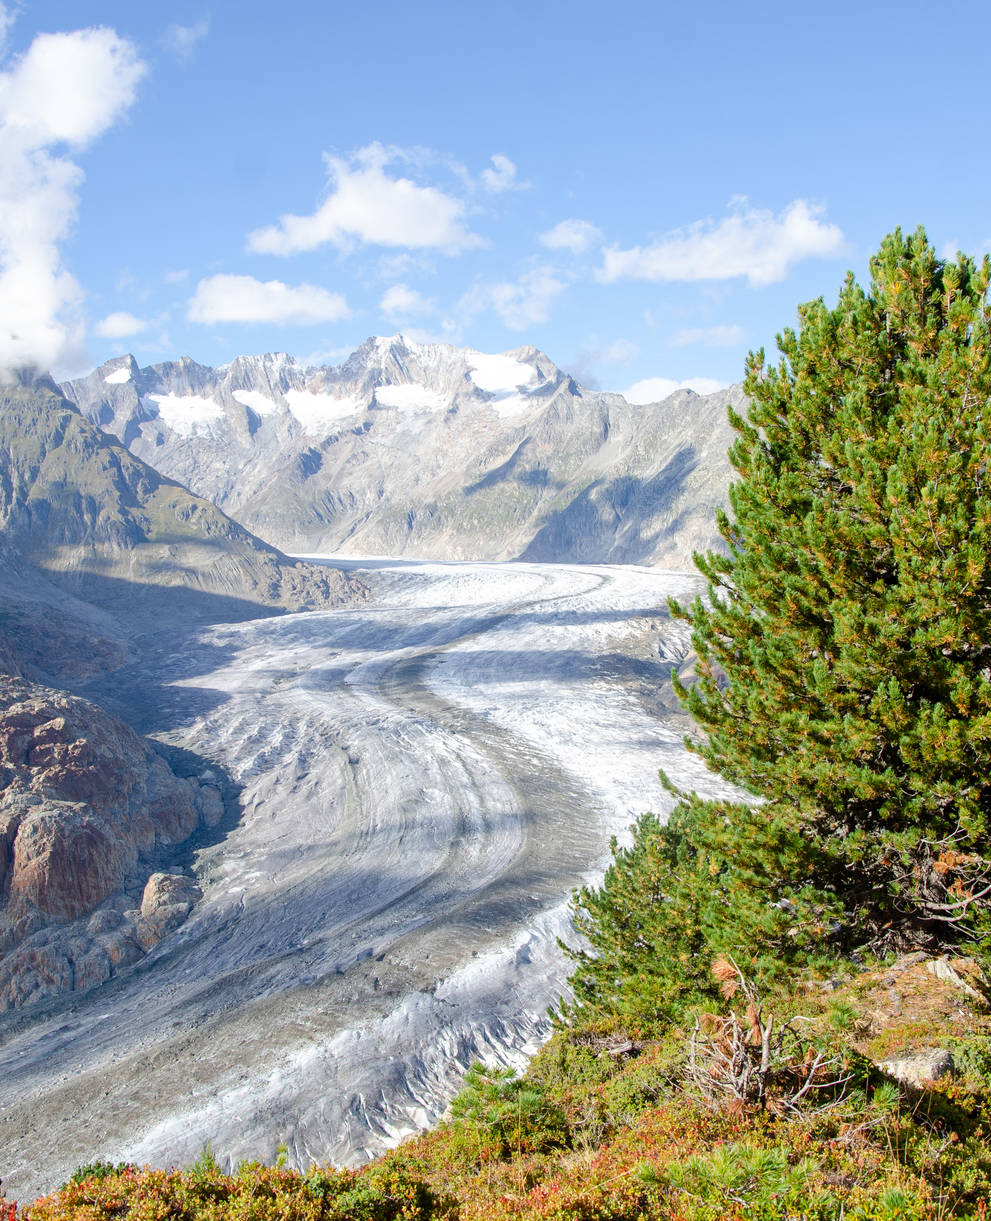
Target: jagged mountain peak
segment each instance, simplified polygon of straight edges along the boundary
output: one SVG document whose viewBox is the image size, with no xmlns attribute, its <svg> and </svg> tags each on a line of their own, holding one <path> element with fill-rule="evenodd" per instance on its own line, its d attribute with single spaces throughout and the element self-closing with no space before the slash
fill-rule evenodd
<svg viewBox="0 0 991 1221">
<path fill-rule="evenodd" d="M 123 393 L 116 388 L 128 386 L 131 405 L 163 390 L 172 395 L 208 394 L 223 399 L 225 390 L 271 390 L 344 388 L 362 391 L 370 401 L 376 387 L 416 383 L 442 393 L 481 391 L 483 397 L 565 381 L 567 377 L 544 352 L 529 344 L 496 355 L 441 342 L 419 342 L 400 332 L 392 336 L 370 336 L 339 365 L 305 366 L 287 352 L 242 355 L 214 369 L 184 355 L 175 361 L 140 367 L 131 353 L 110 359 L 88 375 L 65 384 L 70 398 L 76 399 L 76 387 L 86 387 L 85 400 L 90 401 L 99 394 L 108 399 Z M 146 401 L 145 407 L 153 416 L 157 409 Z M 97 422 L 106 423 L 106 409 Z"/>
<path fill-rule="evenodd" d="M 689 563 L 692 549 L 718 544 L 711 518 L 725 500 L 729 435 L 724 408 L 738 390 L 701 398 L 682 393 L 661 404 L 634 406 L 620 396 L 583 388 L 532 344 L 495 354 L 441 342 L 421 342 L 402 333 L 368 338 L 339 365 L 305 367 L 283 352 L 241 357 L 216 370 L 185 361 L 137 369 L 124 357 L 64 387 L 87 417 L 118 436 L 134 453 L 208 498 L 262 537 L 291 552 L 349 551 L 485 559 L 513 558 Z"/>
</svg>

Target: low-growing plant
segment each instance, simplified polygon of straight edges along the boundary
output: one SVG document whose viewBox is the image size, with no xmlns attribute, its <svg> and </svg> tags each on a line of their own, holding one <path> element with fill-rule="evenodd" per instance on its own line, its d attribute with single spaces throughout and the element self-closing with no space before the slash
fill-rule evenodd
<svg viewBox="0 0 991 1221">
<path fill-rule="evenodd" d="M 530 1081 L 508 1068 L 489 1069 L 476 1062 L 468 1070 L 463 1088 L 451 1105 L 451 1126 L 463 1151 L 481 1161 L 541 1151 L 564 1146 L 568 1143 L 568 1126 L 562 1110 L 539 1084 Z"/>
<path fill-rule="evenodd" d="M 897 1084 L 892 1081 L 885 1081 L 878 1084 L 873 1091 L 872 1100 L 873 1104 L 880 1112 L 885 1113 L 892 1111 L 899 1105 L 901 1098 L 901 1092 Z"/>
<path fill-rule="evenodd" d="M 222 1174 L 222 1170 L 213 1151 L 211 1143 L 207 1141 L 203 1146 L 190 1166 L 189 1175 L 196 1181 L 205 1181 L 216 1177 Z"/>
<path fill-rule="evenodd" d="M 95 1161 L 81 1165 L 74 1170 L 70 1176 L 68 1183 L 80 1183 L 88 1179 L 103 1179 L 137 1169 L 133 1164 L 124 1162 L 116 1163 L 100 1160 Z"/>
<path fill-rule="evenodd" d="M 810 1183 L 819 1170 L 819 1164 L 808 1157 L 790 1165 L 786 1149 L 747 1143 L 730 1143 L 718 1147 L 710 1152 L 672 1163 L 660 1170 L 648 1164 L 640 1167 L 640 1178 L 646 1182 L 658 1182 L 668 1186 L 678 1203 L 690 1201 L 694 1217 L 710 1215 L 722 1217 L 734 1215 L 741 1209 L 747 1218 L 783 1218 L 800 1209 L 806 1217 L 811 1200 Z M 836 1200 L 828 1194 L 815 1203 L 815 1217 L 831 1217 L 839 1214 Z"/>
<path fill-rule="evenodd" d="M 842 1031 L 849 1031 L 853 1029 L 857 1020 L 857 1010 L 850 1000 L 846 999 L 832 1001 L 829 1005 L 828 1016 L 831 1025 Z"/>
</svg>

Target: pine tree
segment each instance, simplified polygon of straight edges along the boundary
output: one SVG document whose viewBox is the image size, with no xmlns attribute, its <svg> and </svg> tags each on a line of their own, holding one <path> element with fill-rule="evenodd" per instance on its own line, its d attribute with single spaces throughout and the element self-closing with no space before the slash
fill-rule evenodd
<svg viewBox="0 0 991 1221">
<path fill-rule="evenodd" d="M 767 964 L 806 960 L 819 954 L 913 948 L 936 950 L 984 938 L 991 920 L 991 487 L 987 466 L 991 425 L 991 335 L 988 297 L 991 263 L 939 260 L 921 228 L 906 240 L 896 229 L 871 261 L 868 291 L 848 275 L 835 309 L 817 300 L 799 307 L 799 327 L 779 335 L 780 362 L 768 367 L 762 350 L 747 358 L 747 417 L 730 414 L 737 438 L 729 454 L 738 477 L 718 526 L 728 551 L 695 558 L 709 585 L 708 597 L 671 611 L 691 620 L 699 661 L 697 685 L 678 691 L 706 737 L 692 744 L 709 767 L 753 796 L 739 803 L 683 802 L 668 829 L 643 833 L 675 842 L 682 861 L 702 862 L 711 892 L 697 913 L 699 954 L 733 951 Z M 609 976 L 597 905 L 613 903 L 608 882 L 599 896 L 579 895 L 577 912 L 594 947 L 575 976 L 590 998 Z M 677 943 L 677 911 L 692 900 L 676 884 L 646 916 L 673 965 L 688 943 Z"/>
</svg>

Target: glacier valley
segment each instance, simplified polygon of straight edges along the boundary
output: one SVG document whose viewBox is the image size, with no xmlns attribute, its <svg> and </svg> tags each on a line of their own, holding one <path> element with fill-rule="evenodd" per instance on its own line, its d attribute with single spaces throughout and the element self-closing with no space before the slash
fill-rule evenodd
<svg viewBox="0 0 991 1221">
<path fill-rule="evenodd" d="M 134 725 L 228 776 L 238 791 L 239 815 L 192 863 L 204 894 L 187 921 L 134 968 L 91 993 L 70 993 L 36 1013 L 0 1015 L 1 1140 L 6 1190 L 25 1199 L 56 1186 L 78 1164 L 98 1157 L 164 1164 L 191 1160 L 208 1142 L 221 1162 L 273 1157 L 284 1142 L 291 1164 L 356 1163 L 441 1115 L 471 1060 L 519 1064 L 549 1033 L 547 1009 L 563 992 L 569 967 L 556 938 L 569 936 L 568 897 L 575 886 L 601 878 L 610 844 L 644 810 L 666 811 L 672 802 L 656 778 L 659 766 L 679 785 L 715 795 L 724 789 L 682 745 L 688 725 L 670 689 L 670 670 L 690 666 L 688 629 L 665 610 L 669 594 L 684 602 L 700 589 L 697 577 L 632 566 L 348 559 L 321 562 L 359 570 L 373 597 L 363 605 L 173 632 L 149 640 L 139 665 L 114 677 L 116 697 Z"/>
</svg>

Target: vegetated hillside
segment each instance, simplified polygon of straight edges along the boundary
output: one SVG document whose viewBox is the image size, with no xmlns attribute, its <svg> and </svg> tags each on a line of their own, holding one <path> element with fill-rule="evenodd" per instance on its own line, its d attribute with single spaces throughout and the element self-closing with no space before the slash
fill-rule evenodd
<svg viewBox="0 0 991 1221">
<path fill-rule="evenodd" d="M 659 403 L 634 407 L 619 395 L 585 390 L 532 346 L 495 356 L 441 344 L 418 344 L 400 336 L 369 340 L 338 367 L 304 368 L 284 354 L 240 358 L 217 370 L 187 360 L 140 369 L 132 357 L 118 358 L 62 388 L 87 418 L 114 433 L 132 452 L 214 502 L 264 539 L 290 550 L 487 559 L 652 563 L 686 568 L 693 550 L 719 544 L 713 512 L 725 503 L 728 482 L 726 405 L 742 403 L 739 387 L 703 397 L 684 390 Z"/>
<path fill-rule="evenodd" d="M 306 1173 L 255 1163 L 221 1168 L 207 1147 L 190 1169 L 169 1171 L 101 1162 L 81 1167 L 60 1191 L 13 1214 L 14 1221 L 107 1221 L 123 1215 L 274 1221 L 511 1221 L 941 1221 L 984 1218 L 991 1185 L 991 1159 L 985 1137 L 991 1118 L 991 1065 L 986 982 L 973 962 L 912 955 L 871 970 L 847 969 L 839 979 L 793 978 L 793 989 L 763 1000 L 729 963 L 716 966 L 729 996 L 680 1029 L 636 1029 L 609 1017 L 557 1033 L 520 1079 L 508 1070 L 474 1068 L 444 1123 L 356 1172 L 314 1166 Z"/>
<path fill-rule="evenodd" d="M 292 560 L 253 536 L 211 504 L 158 473 L 83 418 L 46 378 L 0 389 L 0 533 L 6 566 L 34 569 L 33 590 L 7 589 L 7 600 L 17 603 L 23 617 L 25 600 L 39 604 L 41 583 L 74 599 L 76 619 L 88 617 L 78 603 L 90 603 L 111 613 L 115 619 L 161 626 L 164 622 L 215 621 L 333 605 L 362 592 L 359 581 Z"/>
</svg>

